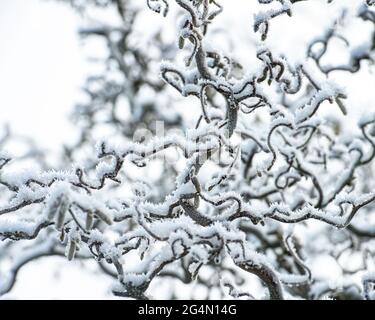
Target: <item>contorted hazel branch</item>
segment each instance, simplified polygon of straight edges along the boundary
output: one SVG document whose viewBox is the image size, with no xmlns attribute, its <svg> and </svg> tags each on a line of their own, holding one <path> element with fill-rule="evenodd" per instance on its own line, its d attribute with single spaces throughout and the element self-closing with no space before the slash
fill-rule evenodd
<svg viewBox="0 0 375 320">
<path fill-rule="evenodd" d="M 176 282 L 182 282 L 187 288 L 185 297 L 195 298 L 194 289 L 199 286 L 208 298 L 219 297 L 284 299 L 357 298 L 372 299 L 374 290 L 371 266 L 373 254 L 375 186 L 372 178 L 375 153 L 375 117 L 372 113 L 361 117 L 356 134 L 347 135 L 338 122 L 321 117 L 320 110 L 327 105 L 341 115 L 348 115 L 353 107 L 341 85 L 330 76 L 337 71 L 354 74 L 369 66 L 374 56 L 374 13 L 371 1 L 362 1 L 348 18 L 372 27 L 367 44 L 355 51 L 339 29 L 331 28 L 306 47 L 306 61 L 298 63 L 267 45 L 267 32 L 284 32 L 270 28 L 271 21 L 292 16 L 295 6 L 307 5 L 310 1 L 260 0 L 261 8 L 255 15 L 253 30 L 261 35 L 262 43 L 256 45 L 255 56 L 257 63 L 249 68 L 216 46 L 211 36 L 225 7 L 218 0 L 145 0 L 144 5 L 170 22 L 172 7 L 184 14 L 178 18 L 175 43 L 166 43 L 161 30 L 153 34 L 145 47 L 139 44 L 139 8 L 124 0 L 69 2 L 82 11 L 93 5 L 113 10 L 119 17 L 117 25 L 97 24 L 80 29 L 80 35 L 88 41 L 97 36 L 106 44 L 105 70 L 88 77 L 84 90 L 88 98 L 74 109 L 73 118 L 81 133 L 75 144 L 65 146 L 58 171 L 45 164 L 37 171 L 19 172 L 10 168 L 16 160 L 4 153 L 0 153 L 0 270 L 1 274 L 0 293 L 5 294 L 14 286 L 18 272 L 26 263 L 45 256 L 65 255 L 68 259 L 95 259 L 100 270 L 114 279 L 113 294 L 138 299 L 160 298 L 161 293 L 156 289 L 161 280 L 171 286 L 165 298 L 181 298 L 181 290 L 177 290 Z M 343 271 L 336 287 L 318 279 L 309 264 L 321 255 L 332 256 Z M 325 55 L 334 37 L 346 42 L 349 58 L 347 63 L 326 62 Z M 344 257 L 363 256 L 359 267 L 354 270 L 345 265 Z M 185 100 L 192 109 L 197 106 L 199 111 L 193 127 L 187 118 Z M 254 275 L 265 290 L 259 293 L 250 285 L 248 274 Z M 157 121 L 163 121 L 168 134 L 158 135 Z M 27 156 L 38 164 L 45 157 L 28 152 Z M 0 143 L 1 150 L 12 136 L 6 132 Z M 317 237 L 311 227 L 313 220 L 321 226 Z M 110 132 L 104 140 L 97 143 L 98 132 Z M 169 154 L 177 155 L 178 161 L 170 161 Z M 353 281 L 353 275 L 362 276 L 360 281 Z M 184 62 L 178 63 L 180 54 L 185 55 Z M 141 135 L 137 130 L 142 122 Z M 332 17 L 332 25 L 338 22 Z"/>
</svg>

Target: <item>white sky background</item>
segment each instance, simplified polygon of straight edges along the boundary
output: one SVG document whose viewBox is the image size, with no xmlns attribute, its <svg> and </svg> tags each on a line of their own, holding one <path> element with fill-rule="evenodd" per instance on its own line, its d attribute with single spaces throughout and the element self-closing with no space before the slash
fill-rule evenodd
<svg viewBox="0 0 375 320">
<path fill-rule="evenodd" d="M 86 61 L 87 55 L 77 35 L 77 30 L 83 20 L 67 5 L 45 0 L 0 0 L 0 126 L 8 122 L 14 132 L 35 138 L 39 145 L 58 151 L 62 143 L 70 140 L 74 135 L 74 127 L 69 123 L 68 116 L 80 96 L 80 88 L 91 68 Z M 30 299 L 51 298 L 88 298 L 92 299 L 109 298 L 110 281 L 104 276 L 96 276 L 93 282 L 94 268 L 81 272 L 80 262 L 69 262 L 60 258 L 45 258 L 40 262 L 31 264 L 23 268 L 20 273 L 20 280 L 13 291 L 3 298 L 26 298 Z M 298 57 L 303 53 L 298 49 L 303 48 L 303 42 L 324 28 L 325 15 L 330 12 L 323 12 L 317 7 L 309 9 L 309 19 L 295 15 L 293 24 L 271 23 L 269 37 L 280 51 L 291 49 Z M 347 87 L 349 92 L 349 114 L 345 123 L 348 128 L 352 128 L 364 110 L 374 110 L 372 103 L 375 93 L 371 88 L 375 88 L 375 76 L 367 75 L 357 75 L 355 80 L 349 77 L 340 77 L 341 84 Z M 223 0 L 225 14 L 217 18 L 229 21 L 231 30 L 227 31 L 232 40 L 246 39 L 251 31 L 252 6 L 256 0 Z M 247 51 L 237 53 L 242 62 L 250 63 L 252 58 Z M 304 23 L 304 28 L 295 28 L 300 23 Z M 279 30 L 290 36 L 283 38 Z M 161 18 L 154 16 L 155 21 Z M 362 31 L 358 30 L 357 38 Z M 357 0 L 341 0 L 348 2 Z M 236 6 L 230 5 L 236 2 Z"/>
<path fill-rule="evenodd" d="M 19 134 L 34 137 L 40 145 L 56 149 L 65 140 L 70 131 L 67 115 L 74 105 L 85 76 L 85 58 L 81 51 L 76 31 L 79 23 L 79 17 L 67 5 L 57 4 L 53 1 L 29 0 L 0 0 L 0 124 L 10 123 L 13 130 Z"/>
</svg>

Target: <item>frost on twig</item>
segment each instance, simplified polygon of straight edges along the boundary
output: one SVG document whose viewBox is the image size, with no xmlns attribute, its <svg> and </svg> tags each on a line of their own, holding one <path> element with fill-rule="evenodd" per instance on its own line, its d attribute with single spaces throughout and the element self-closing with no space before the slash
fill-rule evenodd
<svg viewBox="0 0 375 320">
<path fill-rule="evenodd" d="M 18 271 L 27 263 L 43 256 L 64 255 L 69 259 L 95 259 L 101 271 L 114 279 L 113 293 L 118 296 L 139 299 L 159 298 L 156 285 L 167 278 L 172 287 L 167 298 L 179 298 L 175 284 L 176 280 L 188 286 L 193 298 L 194 286 L 204 287 L 208 299 L 216 292 L 236 298 L 307 299 L 354 297 L 373 298 L 374 285 L 369 273 L 362 277 L 362 290 L 349 276 L 367 272 L 367 263 L 352 272 L 339 260 L 346 255 L 364 255 L 365 249 L 373 252 L 374 224 L 373 213 L 375 198 L 372 167 L 375 154 L 375 116 L 371 114 L 361 117 L 356 134 L 346 135 L 337 123 L 321 116 L 320 109 L 327 107 L 344 117 L 353 107 L 341 83 L 330 76 L 337 71 L 355 74 L 374 59 L 374 13 L 371 1 L 366 1 L 349 17 L 359 23 L 370 23 L 372 27 L 371 44 L 349 49 L 349 60 L 343 64 L 332 61 L 326 65 L 325 53 L 332 40 L 337 37 L 350 45 L 338 29 L 330 29 L 308 45 L 304 62 L 296 62 L 267 45 L 267 32 L 285 33 L 268 27 L 275 20 L 290 17 L 295 6 L 302 6 L 310 1 L 260 0 L 261 8 L 255 15 L 254 31 L 261 33 L 262 45 L 257 44 L 254 58 L 258 62 L 249 68 L 233 55 L 221 51 L 211 37 L 219 16 L 226 6 L 217 0 L 145 0 L 143 4 L 169 23 L 174 16 L 166 13 L 174 6 L 181 14 L 176 25 L 176 39 L 168 44 L 159 30 L 150 36 L 145 47 L 138 43 L 139 12 L 132 1 L 119 0 L 81 2 L 80 9 L 96 6 L 113 10 L 119 17 L 117 25 L 95 23 L 80 30 L 80 35 L 88 41 L 97 36 L 106 44 L 105 71 L 89 76 L 83 88 L 87 98 L 75 108 L 72 118 L 81 133 L 75 144 L 65 145 L 59 165 L 49 166 L 43 154 L 35 148 L 21 156 L 39 164 L 39 169 L 23 172 L 11 168 L 20 159 L 0 151 L 0 275 L 6 277 L 0 288 L 2 295 L 13 288 Z M 320 281 L 309 265 L 319 254 L 334 257 L 342 269 L 342 278 L 336 285 Z M 316 242 L 309 239 L 314 220 L 323 226 Z M 12 136 L 7 130 L 0 138 L 0 150 L 5 149 Z M 195 104 L 200 110 L 193 123 L 185 118 Z M 262 296 L 248 282 L 255 277 L 265 290 Z M 98 132 L 110 133 L 98 142 Z M 177 155 L 178 161 L 168 162 L 170 154 Z M 160 121 L 168 132 L 160 135 Z"/>
</svg>

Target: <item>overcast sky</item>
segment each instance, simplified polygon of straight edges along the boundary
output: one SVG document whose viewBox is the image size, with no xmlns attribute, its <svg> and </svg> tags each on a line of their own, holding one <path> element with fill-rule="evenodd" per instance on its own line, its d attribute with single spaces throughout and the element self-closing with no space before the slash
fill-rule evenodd
<svg viewBox="0 0 375 320">
<path fill-rule="evenodd" d="M 44 0 L 0 0 L 0 125 L 8 121 L 16 132 L 34 137 L 39 140 L 39 144 L 54 147 L 64 140 L 69 131 L 67 115 L 74 105 L 78 95 L 80 85 L 83 83 L 85 75 L 85 65 L 76 31 L 79 24 L 79 17 L 68 6 Z"/>
</svg>

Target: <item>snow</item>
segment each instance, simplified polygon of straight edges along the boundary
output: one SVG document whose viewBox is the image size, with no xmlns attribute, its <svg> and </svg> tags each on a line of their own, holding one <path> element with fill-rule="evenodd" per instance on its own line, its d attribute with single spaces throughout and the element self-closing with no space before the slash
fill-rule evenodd
<svg viewBox="0 0 375 320">
<path fill-rule="evenodd" d="M 362 106 L 350 97 L 359 85 L 344 82 L 344 77 L 326 75 L 301 59 L 302 53 L 296 49 L 291 59 L 283 46 L 306 48 L 293 38 L 293 30 L 280 28 L 287 19 L 301 18 L 303 11 L 312 8 L 322 16 L 318 21 L 330 20 L 326 14 L 347 9 L 364 10 L 359 4 L 352 5 L 347 1 L 331 5 L 318 1 L 303 8 L 302 4 L 292 5 L 288 0 L 272 1 L 265 0 L 247 10 L 239 10 L 250 5 L 243 3 L 228 10 L 240 11 L 247 28 L 254 22 L 265 32 L 265 23 L 269 24 L 268 36 L 264 46 L 259 46 L 259 32 L 246 38 L 229 31 L 233 42 L 244 46 L 237 58 L 247 71 L 228 77 L 225 72 L 203 77 L 205 62 L 198 68 L 191 58 L 210 47 L 223 54 L 221 58 L 231 69 L 231 48 L 225 47 L 230 41 L 214 41 L 210 44 L 200 42 L 203 35 L 196 28 L 205 23 L 208 12 L 198 12 L 191 2 L 179 0 L 175 3 L 187 12 L 176 37 L 195 37 L 195 49 L 188 46 L 174 57 L 174 48 L 168 59 L 159 65 L 162 77 L 168 86 L 177 90 L 167 99 L 159 99 L 157 90 L 135 92 L 129 85 L 123 92 L 129 98 L 125 106 L 130 110 L 135 107 L 135 119 L 141 119 L 143 107 L 156 101 L 167 106 L 175 104 L 186 108 L 179 113 L 164 111 L 156 114 L 156 118 L 166 115 L 166 119 L 175 119 L 199 107 L 208 108 L 207 117 L 197 126 L 183 123 L 185 135 L 172 133 L 152 138 L 144 143 L 129 141 L 125 134 L 118 139 L 109 132 L 96 147 L 98 159 L 87 153 L 86 161 L 60 171 L 60 163 L 56 164 L 56 171 L 30 169 L 1 172 L 2 188 L 6 191 L 5 202 L 0 208 L 6 218 L 0 220 L 0 234 L 16 231 L 30 234 L 34 232 L 36 223 L 43 223 L 47 217 L 56 224 L 50 234 L 63 237 L 62 246 L 69 261 L 83 252 L 115 264 L 120 282 L 113 287 L 115 291 L 132 294 L 143 286 L 147 286 L 163 264 L 170 264 L 186 255 L 190 262 L 187 268 L 193 275 L 212 258 L 212 252 L 220 256 L 218 263 L 224 263 L 226 257 L 237 263 L 251 263 L 258 267 L 266 267 L 284 283 L 295 285 L 308 280 L 308 275 L 278 272 L 275 254 L 266 255 L 259 252 L 256 242 L 250 243 L 240 228 L 240 218 L 230 222 L 229 217 L 242 216 L 256 225 L 260 221 L 266 227 L 259 234 L 268 237 L 263 231 L 277 234 L 279 222 L 292 223 L 307 220 L 306 227 L 298 229 L 308 232 L 310 220 L 317 220 L 340 229 L 347 226 L 353 217 L 349 209 L 372 202 L 375 198 L 374 194 L 363 190 L 372 188 L 372 184 L 352 183 L 354 170 L 361 164 L 361 155 L 372 146 L 368 137 L 365 141 L 350 135 L 334 141 L 330 122 L 322 120 L 325 113 L 338 113 L 338 106 L 349 120 L 343 122 L 345 126 L 356 120 L 361 127 L 369 125 L 375 117 L 371 112 L 358 120 L 360 112 L 352 109 L 370 107 L 373 100 L 370 91 L 364 96 L 367 101 Z M 255 118 L 244 118 L 238 105 L 255 92 L 267 101 L 262 108 L 267 117 L 250 114 Z M 136 170 L 156 161 L 162 162 L 171 148 L 177 149 L 182 158 L 138 179 Z M 208 161 L 215 169 L 215 174 L 199 172 L 203 163 L 199 162 L 209 149 L 215 157 L 223 149 L 231 150 L 226 164 L 214 163 L 214 158 Z M 39 237 L 34 248 L 10 268 L 16 268 L 32 255 L 47 254 L 54 244 Z M 208 96 L 211 89 L 227 101 L 227 110 L 209 106 Z M 316 161 L 328 157 L 340 163 L 335 177 Z M 304 89 L 307 82 L 312 90 L 305 96 L 296 96 L 290 101 L 279 99 L 285 93 L 294 94 L 300 86 Z M 241 156 L 255 154 L 247 177 L 242 178 Z M 355 58 L 360 56 L 370 47 L 367 42 L 348 47 L 347 51 Z M 242 153 L 238 154 L 241 142 L 236 131 L 237 127 L 255 143 L 245 145 Z M 27 205 L 19 219 L 6 215 L 9 207 Z M 328 26 L 324 23 L 305 35 L 305 42 L 317 37 Z M 146 1 L 153 11 L 162 12 L 168 2 L 160 1 Z M 94 230 L 85 230 L 79 222 L 87 217 L 94 218 Z M 138 259 L 129 259 L 134 265 L 128 269 L 126 253 L 135 251 Z M 251 196 L 263 192 L 271 194 L 266 202 Z M 271 33 L 279 28 L 286 35 L 275 41 Z M 98 111 L 97 118 L 105 123 L 112 121 Z M 281 65 L 288 64 L 279 79 L 275 77 Z M 350 280 L 346 279 L 326 286 L 334 288 Z M 178 100 L 190 95 L 193 99 L 179 105 Z M 105 100 L 96 103 L 99 110 L 109 102 Z M 310 135 L 302 130 L 309 127 L 317 130 Z M 85 33 L 101 31 L 88 28 L 80 29 Z M 6 291 L 12 279 L 8 278 L 2 289 Z M 175 171 L 176 179 L 168 179 L 171 170 Z M 251 19 L 254 9 L 259 7 L 261 11 Z M 258 54 L 258 59 L 255 64 L 249 57 Z M 340 209 L 343 204 L 348 204 L 349 211 Z M 133 47 L 140 50 L 142 46 L 142 41 Z M 234 20 L 227 16 L 217 21 Z M 265 71 L 265 79 L 256 83 Z M 112 53 L 119 62 L 118 51 Z M 322 185 L 324 190 L 322 197 L 319 192 Z M 16 252 L 10 252 L 10 257 L 17 256 Z M 189 63 L 185 65 L 180 62 L 187 59 Z M 108 72 L 114 67 L 108 63 Z M 117 172 L 119 165 L 125 167 Z M 295 20 L 288 20 L 291 25 Z"/>
</svg>

